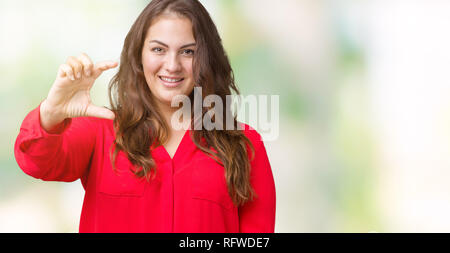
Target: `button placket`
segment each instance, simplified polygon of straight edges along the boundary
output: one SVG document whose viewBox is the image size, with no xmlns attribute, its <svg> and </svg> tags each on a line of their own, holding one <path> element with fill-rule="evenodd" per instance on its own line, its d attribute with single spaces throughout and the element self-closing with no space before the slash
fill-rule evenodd
<svg viewBox="0 0 450 253">
<path fill-rule="evenodd" d="M 170 168 L 170 174 L 169 172 L 171 191 L 171 200 L 170 202 L 172 206 L 171 207 L 171 213 L 170 218 L 171 216 L 170 223 L 170 231 L 173 232 L 174 230 L 174 219 L 175 205 L 174 186 L 174 163 L 172 159 L 171 158 L 169 162 Z"/>
</svg>

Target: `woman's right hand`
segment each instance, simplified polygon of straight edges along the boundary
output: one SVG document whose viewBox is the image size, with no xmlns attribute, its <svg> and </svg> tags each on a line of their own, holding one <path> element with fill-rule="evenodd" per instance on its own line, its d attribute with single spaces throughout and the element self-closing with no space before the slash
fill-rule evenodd
<svg viewBox="0 0 450 253">
<path fill-rule="evenodd" d="M 46 99 L 41 104 L 40 111 L 40 115 L 41 126 L 48 131 L 63 121 L 67 118 L 84 117 L 94 117 L 110 119 L 114 119 L 114 113 L 107 108 L 96 106 L 91 103 L 90 91 L 96 79 L 106 70 L 117 67 L 118 63 L 114 61 L 106 61 L 100 62 L 94 65 L 89 57 L 84 53 L 77 57 L 69 57 L 66 63 L 62 64 L 59 68 L 55 82 L 54 82 Z"/>
</svg>

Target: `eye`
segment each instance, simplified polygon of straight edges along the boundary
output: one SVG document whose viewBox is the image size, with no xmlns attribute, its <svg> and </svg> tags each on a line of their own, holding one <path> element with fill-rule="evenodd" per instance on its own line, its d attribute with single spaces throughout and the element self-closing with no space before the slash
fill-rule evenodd
<svg viewBox="0 0 450 253">
<path fill-rule="evenodd" d="M 184 49 L 182 52 L 183 55 L 194 55 L 195 51 L 191 49 Z"/>
<path fill-rule="evenodd" d="M 156 48 L 152 48 L 151 51 L 156 53 L 160 53 L 163 52 L 163 49 L 159 47 L 154 47 Z"/>
</svg>

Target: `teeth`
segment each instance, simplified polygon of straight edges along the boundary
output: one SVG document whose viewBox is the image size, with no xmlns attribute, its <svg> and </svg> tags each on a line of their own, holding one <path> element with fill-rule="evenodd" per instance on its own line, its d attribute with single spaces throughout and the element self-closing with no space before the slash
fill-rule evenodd
<svg viewBox="0 0 450 253">
<path fill-rule="evenodd" d="M 160 77 L 163 81 L 170 82 L 174 82 L 172 83 L 178 82 L 182 80 L 183 80 L 183 78 L 179 79 L 174 79 L 162 77 Z"/>
</svg>

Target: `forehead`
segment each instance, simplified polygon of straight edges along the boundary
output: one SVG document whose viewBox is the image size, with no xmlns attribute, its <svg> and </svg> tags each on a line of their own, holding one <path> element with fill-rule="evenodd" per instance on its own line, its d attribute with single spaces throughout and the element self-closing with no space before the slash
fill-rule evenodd
<svg viewBox="0 0 450 253">
<path fill-rule="evenodd" d="M 148 29 L 147 32 L 146 40 L 158 40 L 165 43 L 170 46 L 176 46 L 180 44 L 192 43 L 195 42 L 191 21 L 187 18 L 179 15 L 173 14 L 163 14 L 154 19 Z"/>
</svg>

